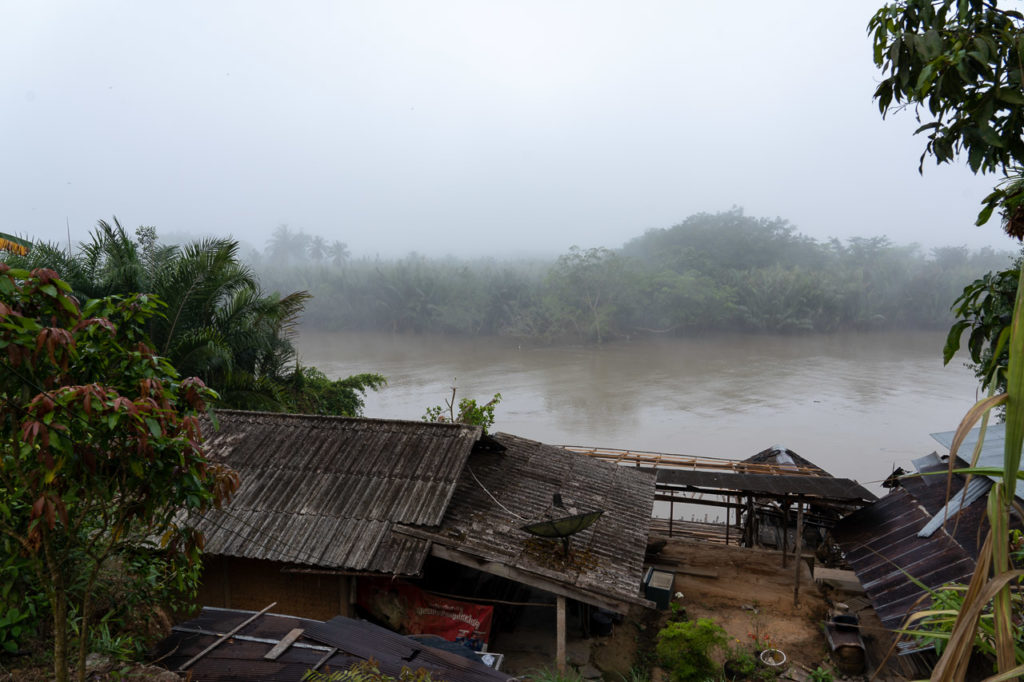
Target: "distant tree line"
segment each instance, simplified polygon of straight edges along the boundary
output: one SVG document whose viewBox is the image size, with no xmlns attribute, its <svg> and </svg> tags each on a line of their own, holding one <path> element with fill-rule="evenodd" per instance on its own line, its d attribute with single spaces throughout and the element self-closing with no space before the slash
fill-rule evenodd
<svg viewBox="0 0 1024 682">
<path fill-rule="evenodd" d="M 723 213 L 694 215 L 668 229 L 652 229 L 618 249 L 574 247 L 554 261 L 525 261 L 430 259 L 415 253 L 400 259 L 350 259 L 343 243 L 335 241 L 329 258 L 321 240 L 279 228 L 257 265 L 263 281 L 272 288 L 306 290 L 312 295 L 302 324 L 319 329 L 510 336 L 544 342 L 597 342 L 640 335 L 678 335 L 723 331 L 787 333 L 830 332 L 847 329 L 947 328 L 953 319 L 950 307 L 966 285 L 989 270 L 1005 268 L 1013 256 L 987 248 L 973 252 L 964 247 L 942 247 L 925 254 L 916 246 L 899 246 L 882 237 L 819 241 L 800 234 L 786 220 L 748 217 L 738 208 Z"/>
</svg>

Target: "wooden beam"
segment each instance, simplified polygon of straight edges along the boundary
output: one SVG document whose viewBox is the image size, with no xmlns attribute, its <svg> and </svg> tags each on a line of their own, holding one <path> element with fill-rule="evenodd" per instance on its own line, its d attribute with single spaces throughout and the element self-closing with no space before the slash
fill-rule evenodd
<svg viewBox="0 0 1024 682">
<path fill-rule="evenodd" d="M 556 597 L 556 664 L 559 672 L 564 673 L 566 669 L 566 604 L 564 596 L 560 595 Z"/>
<path fill-rule="evenodd" d="M 631 603 L 654 608 L 654 603 L 638 597 L 634 600 L 621 600 L 587 591 L 573 588 L 568 584 L 534 574 L 497 561 L 491 561 L 433 542 L 431 548 L 431 554 L 435 557 L 538 588 L 558 596 L 566 597 L 620 614 L 626 614 Z"/>
<path fill-rule="evenodd" d="M 178 668 L 178 672 L 184 672 L 207 654 L 240 630 L 275 606 L 278 602 L 273 602 L 241 623 L 231 630 L 224 634 L 203 650 Z"/>
<path fill-rule="evenodd" d="M 673 501 L 681 503 L 708 506 L 731 508 L 737 506 L 735 503 L 726 502 L 710 499 L 691 497 L 683 497 L 676 495 L 670 495 L 656 492 L 654 500 L 659 501 L 671 502 Z M 709 494 L 725 496 L 731 495 L 731 493 L 725 493 L 718 491 L 698 491 L 702 494 Z M 683 491 L 687 493 L 693 491 Z M 742 508 L 742 504 L 738 506 Z"/>
<path fill-rule="evenodd" d="M 269 660 L 275 660 L 289 648 L 304 632 L 304 628 L 293 628 L 273 647 L 264 655 L 264 659 Z"/>
<path fill-rule="evenodd" d="M 313 666 L 312 666 L 311 670 L 316 671 L 325 663 L 339 651 L 337 647 L 334 647 L 326 654 Z"/>
</svg>

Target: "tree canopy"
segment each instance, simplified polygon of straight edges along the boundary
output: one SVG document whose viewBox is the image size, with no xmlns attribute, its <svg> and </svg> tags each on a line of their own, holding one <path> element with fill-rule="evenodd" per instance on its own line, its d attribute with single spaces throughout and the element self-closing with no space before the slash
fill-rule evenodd
<svg viewBox="0 0 1024 682">
<path fill-rule="evenodd" d="M 226 500 L 238 485 L 237 475 L 206 462 L 197 417 L 213 394 L 198 378 L 181 379 L 171 364 L 147 343 L 146 327 L 158 308 L 155 299 L 143 294 L 93 299 L 82 308 L 71 294 L 71 287 L 50 270 L 23 271 L 0 263 L 0 494 L 0 531 L 14 540 L 45 593 L 53 619 L 55 678 L 68 679 L 69 613 L 77 614 L 79 679 L 84 679 L 89 620 L 93 615 L 94 600 L 113 561 L 145 548 L 156 562 L 147 569 L 177 574 L 179 586 L 188 590 L 188 564 L 197 559 L 202 539 L 175 524 L 176 515 L 185 510 L 198 511 Z M 125 561 L 121 570 L 122 579 L 132 579 L 128 569 Z"/>
</svg>

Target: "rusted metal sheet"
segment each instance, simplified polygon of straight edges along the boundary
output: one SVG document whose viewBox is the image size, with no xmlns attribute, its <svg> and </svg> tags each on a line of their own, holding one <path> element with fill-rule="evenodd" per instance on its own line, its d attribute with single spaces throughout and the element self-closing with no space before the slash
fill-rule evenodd
<svg viewBox="0 0 1024 682">
<path fill-rule="evenodd" d="M 846 502 L 867 502 L 878 498 L 855 481 L 825 476 L 750 474 L 707 471 L 700 470 L 690 471 L 675 469 L 658 469 L 657 482 L 662 484 L 728 491 L 733 494 L 758 494 L 782 496 L 801 495 L 811 502 L 813 498 Z"/>
<path fill-rule="evenodd" d="M 898 628 L 908 613 L 929 607 L 925 590 L 917 585 L 914 580 L 934 589 L 950 581 L 963 582 L 969 580 L 975 564 L 973 557 L 942 528 L 929 538 L 919 538 L 917 533 L 931 517 L 914 496 L 904 489 L 897 489 L 877 502 L 848 516 L 833 529 L 833 536 L 842 549 L 849 565 L 856 573 L 883 624 L 890 629 Z M 918 603 L 923 596 L 925 601 Z"/>
<path fill-rule="evenodd" d="M 928 474 L 917 477 L 908 477 L 900 479 L 900 485 L 917 500 L 931 516 L 941 513 L 946 503 L 948 464 L 939 464 L 922 468 L 921 473 Z M 969 554 L 976 555 L 981 547 L 988 529 L 986 504 L 976 502 L 945 519 L 944 527 Z M 965 478 L 954 474 L 949 489 L 952 497 L 962 490 Z M 967 467 L 966 463 L 961 462 L 957 466 Z"/>
<path fill-rule="evenodd" d="M 587 603 L 637 603 L 655 488 L 652 471 L 619 466 L 560 448 L 506 434 L 496 434 L 492 437 L 506 448 L 502 454 L 476 452 L 471 457 L 439 530 L 413 535 L 431 539 L 437 548 L 466 559 L 465 563 L 489 571 L 505 567 L 513 579 L 541 586 L 557 584 L 569 596 Z M 551 509 L 553 494 L 560 494 L 565 503 L 581 511 L 604 509 L 604 514 L 595 524 L 570 538 L 571 558 L 565 562 L 559 542 L 534 538 L 519 528 L 525 522 L 540 520 Z"/>
<path fill-rule="evenodd" d="M 254 680 L 281 682 L 299 682 L 306 672 L 322 661 L 321 670 L 339 671 L 371 658 L 377 661 L 382 673 L 397 677 L 403 667 L 428 669 L 433 673 L 434 679 L 452 682 L 508 682 L 508 676 L 449 652 L 441 651 L 366 622 L 339 617 L 327 622 L 264 613 L 240 629 L 238 633 L 192 665 L 187 671 L 192 682 L 250 682 Z M 229 631 L 253 615 L 250 611 L 204 608 L 197 619 L 175 626 L 170 637 L 161 642 L 152 653 L 163 666 L 174 669 L 214 642 L 221 633 Z M 268 651 L 289 632 L 301 628 L 303 634 L 275 660 L 265 660 Z"/>
<path fill-rule="evenodd" d="M 241 476 L 241 488 L 225 510 L 211 510 L 193 524 L 205 534 L 207 553 L 351 570 L 362 570 L 412 575 L 419 572 L 428 549 L 427 542 L 392 536 L 393 523 L 434 526 L 440 523 L 471 450 L 482 434 L 479 426 L 219 410 L 217 414 L 218 429 L 209 420 L 201 423 L 210 459 L 230 465 Z"/>
</svg>

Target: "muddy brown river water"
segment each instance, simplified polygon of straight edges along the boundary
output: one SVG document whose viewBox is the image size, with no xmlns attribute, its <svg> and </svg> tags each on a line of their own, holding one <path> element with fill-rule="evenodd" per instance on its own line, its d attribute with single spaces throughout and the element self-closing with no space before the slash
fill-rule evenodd
<svg viewBox="0 0 1024 682">
<path fill-rule="evenodd" d="M 976 397 L 976 380 L 960 359 L 944 367 L 941 360 L 943 332 L 866 333 L 825 336 L 719 336 L 690 339 L 643 340 L 592 346 L 531 347 L 506 339 L 464 339 L 444 337 L 302 331 L 297 341 L 303 362 L 323 369 L 332 379 L 370 370 L 388 376 L 388 387 L 367 396 L 365 416 L 419 420 L 428 406 L 442 404 L 455 380 L 459 395 L 486 401 L 496 392 L 503 393 L 494 429 L 553 444 L 581 445 L 741 459 L 777 443 L 784 445 L 838 476 L 856 478 L 874 491 L 894 467 L 940 448 L 927 434 L 954 429 Z"/>
</svg>

